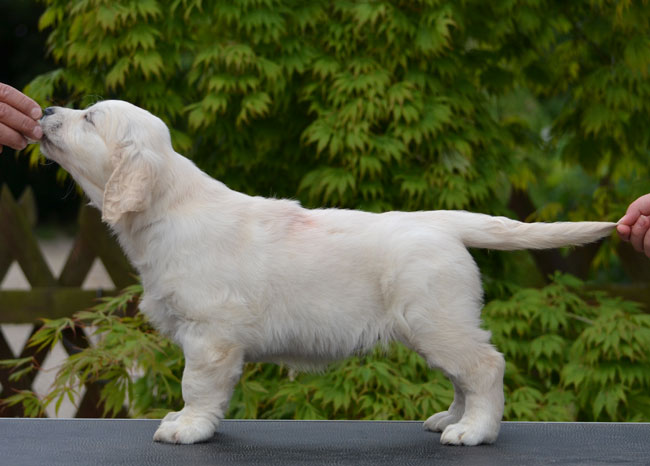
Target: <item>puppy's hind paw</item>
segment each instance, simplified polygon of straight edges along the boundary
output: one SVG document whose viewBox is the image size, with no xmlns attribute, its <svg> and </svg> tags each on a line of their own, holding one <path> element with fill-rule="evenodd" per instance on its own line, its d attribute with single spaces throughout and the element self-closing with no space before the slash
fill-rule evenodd
<svg viewBox="0 0 650 466">
<path fill-rule="evenodd" d="M 444 411 L 433 415 L 426 420 L 423 424 L 423 428 L 430 431 L 435 432 L 442 432 L 448 425 L 453 424 L 458 422 L 462 416 L 461 414 L 453 414 L 448 411 Z"/>
</svg>

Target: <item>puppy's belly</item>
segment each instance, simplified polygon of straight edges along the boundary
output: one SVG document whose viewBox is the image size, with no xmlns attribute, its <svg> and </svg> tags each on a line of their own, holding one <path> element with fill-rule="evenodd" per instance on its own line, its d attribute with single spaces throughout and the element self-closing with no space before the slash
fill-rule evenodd
<svg viewBox="0 0 650 466">
<path fill-rule="evenodd" d="M 265 337 L 252 344 L 249 343 L 246 353 L 246 359 L 251 362 L 270 362 L 278 364 L 284 364 L 300 370 L 319 370 L 331 363 L 350 356 L 363 354 L 369 351 L 379 343 L 385 343 L 390 340 L 391 329 L 380 319 L 362 326 L 347 325 L 315 326 L 305 326 L 298 328 L 283 328 L 266 329 Z"/>
<path fill-rule="evenodd" d="M 324 372 L 330 364 L 335 362 L 339 359 L 329 359 L 325 360 L 315 359 L 310 359 L 300 355 L 284 354 L 277 354 L 251 360 L 246 359 L 246 362 L 266 363 L 270 363 L 279 365 L 283 365 L 300 372 Z"/>
</svg>

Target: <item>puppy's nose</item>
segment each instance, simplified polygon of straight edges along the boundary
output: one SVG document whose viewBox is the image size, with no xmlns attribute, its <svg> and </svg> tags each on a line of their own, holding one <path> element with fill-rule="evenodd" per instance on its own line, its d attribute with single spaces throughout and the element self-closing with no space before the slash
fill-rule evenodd
<svg viewBox="0 0 650 466">
<path fill-rule="evenodd" d="M 44 110 L 44 116 L 48 116 L 54 113 L 55 111 L 55 107 L 49 107 Z"/>
</svg>

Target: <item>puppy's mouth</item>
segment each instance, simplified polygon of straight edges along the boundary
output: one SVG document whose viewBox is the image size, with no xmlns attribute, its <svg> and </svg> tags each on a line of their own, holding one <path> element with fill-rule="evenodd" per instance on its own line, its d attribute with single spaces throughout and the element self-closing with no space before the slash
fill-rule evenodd
<svg viewBox="0 0 650 466">
<path fill-rule="evenodd" d="M 43 133 L 43 135 L 41 139 L 40 140 L 41 145 L 46 146 L 52 146 L 56 147 L 56 145 L 54 144 L 46 133 Z"/>
</svg>

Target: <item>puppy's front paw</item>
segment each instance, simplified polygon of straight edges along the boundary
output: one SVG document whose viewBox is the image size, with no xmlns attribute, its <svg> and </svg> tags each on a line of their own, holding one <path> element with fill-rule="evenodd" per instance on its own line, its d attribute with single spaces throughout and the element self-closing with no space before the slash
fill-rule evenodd
<svg viewBox="0 0 650 466">
<path fill-rule="evenodd" d="M 479 423 L 469 423 L 461 422 L 447 426 L 442 433 L 440 440 L 442 444 L 455 445 L 461 445 L 472 446 L 484 443 L 493 443 L 497 438 L 499 430 L 499 425 L 495 426 L 490 426 Z"/>
<path fill-rule="evenodd" d="M 447 426 L 458 422 L 462 416 L 462 414 L 455 414 L 448 411 L 444 411 L 433 415 L 426 420 L 423 425 L 424 429 L 434 432 L 442 432 Z"/>
<path fill-rule="evenodd" d="M 205 441 L 212 437 L 216 429 L 215 423 L 203 417 L 189 415 L 182 412 L 170 413 L 164 418 L 153 437 L 154 441 L 179 444 L 190 444 Z"/>
</svg>

